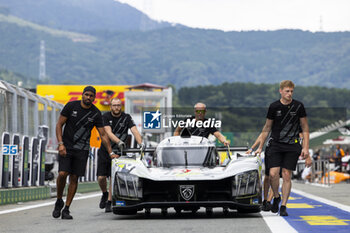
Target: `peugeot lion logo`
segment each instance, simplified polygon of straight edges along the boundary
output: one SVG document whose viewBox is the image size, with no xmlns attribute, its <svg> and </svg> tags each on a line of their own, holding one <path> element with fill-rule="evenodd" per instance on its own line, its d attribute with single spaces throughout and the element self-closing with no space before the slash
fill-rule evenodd
<svg viewBox="0 0 350 233">
<path fill-rule="evenodd" d="M 191 199 L 193 197 L 194 193 L 194 185 L 180 185 L 180 194 L 183 199 L 187 201 Z"/>
</svg>

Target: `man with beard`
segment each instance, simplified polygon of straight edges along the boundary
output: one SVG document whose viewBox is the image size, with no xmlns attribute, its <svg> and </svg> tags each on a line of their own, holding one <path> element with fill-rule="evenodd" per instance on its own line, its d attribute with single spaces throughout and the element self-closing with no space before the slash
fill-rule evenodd
<svg viewBox="0 0 350 233">
<path fill-rule="evenodd" d="M 55 219 L 61 216 L 61 210 L 64 205 L 62 198 L 67 176 L 69 175 L 69 184 L 65 207 L 62 211 L 62 219 L 74 219 L 70 214 L 69 209 L 77 189 L 79 176 L 83 176 L 85 173 L 86 165 L 89 154 L 91 130 L 95 125 L 100 135 L 103 143 L 107 149 L 108 153 L 111 158 L 118 158 L 119 156 L 113 153 L 108 137 L 104 130 L 101 113 L 93 104 L 96 94 L 95 88 L 91 86 L 88 86 L 83 89 L 82 100 L 73 101 L 66 104 L 60 114 L 56 127 L 56 135 L 58 142 L 59 158 L 59 172 L 56 183 L 57 193 L 57 199 L 54 210 L 52 214 Z M 63 125 L 64 126 L 63 137 L 62 134 Z"/>
<path fill-rule="evenodd" d="M 209 135 L 212 134 L 223 144 L 226 146 L 230 145 L 228 144 L 230 143 L 226 141 L 225 137 L 221 134 L 217 128 L 213 127 L 197 127 L 195 124 L 194 127 L 189 127 L 187 128 L 191 134 L 191 135 L 196 136 L 200 136 L 208 138 Z M 191 120 L 194 118 L 196 122 L 199 121 L 205 121 L 209 120 L 205 118 L 206 110 L 206 105 L 203 103 L 197 103 L 194 107 L 194 109 L 195 117 L 190 118 Z M 175 136 L 181 135 L 180 134 L 182 129 L 179 125 L 175 130 L 174 135 Z"/>
<path fill-rule="evenodd" d="M 119 98 L 115 98 L 111 100 L 110 109 L 112 110 L 102 115 L 103 120 L 104 128 L 111 142 L 112 147 L 114 151 L 119 149 L 120 150 L 126 147 L 126 145 L 128 134 L 128 129 L 130 129 L 142 150 L 146 147 L 142 142 L 142 138 L 135 125 L 130 115 L 122 112 L 122 102 Z M 100 200 L 99 206 L 101 209 L 105 208 L 105 212 L 111 212 L 111 203 L 112 199 L 111 188 L 111 181 L 109 184 L 109 193 L 107 190 L 107 177 L 111 177 L 111 159 L 105 147 L 102 144 L 98 154 L 98 162 L 97 173 L 99 185 L 102 192 L 102 196 Z"/>
</svg>

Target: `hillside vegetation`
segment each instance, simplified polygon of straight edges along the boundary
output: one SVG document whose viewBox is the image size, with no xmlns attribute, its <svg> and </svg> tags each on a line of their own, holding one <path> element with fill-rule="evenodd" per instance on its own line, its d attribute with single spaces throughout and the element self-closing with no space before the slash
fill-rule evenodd
<svg viewBox="0 0 350 233">
<path fill-rule="evenodd" d="M 284 79 L 290 79 L 299 85 L 308 86 L 313 85 L 329 87 L 350 88 L 350 32 L 337 32 L 331 33 L 294 30 L 225 32 L 217 30 L 208 30 L 187 28 L 180 25 L 174 26 L 168 23 L 153 21 L 131 6 L 111 0 L 23 0 L 19 1 L 7 0 L 0 0 L 0 69 L 6 69 L 31 77 L 37 77 L 38 72 L 40 40 L 46 40 L 46 53 L 47 75 L 52 83 L 75 84 L 137 84 L 147 82 L 163 85 L 173 84 L 177 88 L 189 86 L 206 85 L 219 85 L 226 82 L 276 83 Z M 148 21 L 156 26 L 143 27 Z"/>
</svg>

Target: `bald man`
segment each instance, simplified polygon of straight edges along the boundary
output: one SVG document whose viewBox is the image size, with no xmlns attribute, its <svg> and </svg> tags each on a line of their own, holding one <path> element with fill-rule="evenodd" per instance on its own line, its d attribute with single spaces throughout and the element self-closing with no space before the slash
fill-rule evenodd
<svg viewBox="0 0 350 233">
<path fill-rule="evenodd" d="M 194 127 L 189 127 L 187 128 L 193 136 L 200 136 L 208 138 L 209 135 L 212 134 L 223 144 L 228 147 L 229 143 L 230 142 L 227 142 L 225 137 L 219 132 L 217 128 L 213 127 L 197 127 L 195 123 Z M 204 122 L 209 120 L 205 118 L 206 110 L 206 105 L 203 103 L 199 103 L 195 104 L 194 109 L 195 116 L 189 119 L 195 119 L 196 123 L 198 121 L 202 121 Z M 183 128 L 179 126 L 175 129 L 174 136 L 178 136 Z"/>
</svg>

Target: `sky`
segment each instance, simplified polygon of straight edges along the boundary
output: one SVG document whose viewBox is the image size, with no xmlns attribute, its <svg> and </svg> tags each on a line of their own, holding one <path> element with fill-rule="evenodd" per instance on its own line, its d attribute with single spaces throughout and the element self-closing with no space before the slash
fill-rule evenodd
<svg viewBox="0 0 350 233">
<path fill-rule="evenodd" d="M 115 0 L 117 1 L 128 4 L 147 14 L 150 18 L 160 21 L 167 21 L 173 23 L 177 23 L 196 28 L 217 29 L 227 31 L 267 30 L 290 29 L 300 29 L 314 32 L 319 31 L 331 32 L 338 31 L 350 31 L 350 0 Z"/>
</svg>

